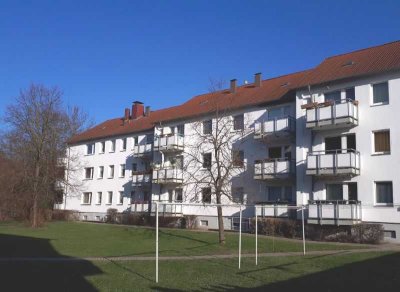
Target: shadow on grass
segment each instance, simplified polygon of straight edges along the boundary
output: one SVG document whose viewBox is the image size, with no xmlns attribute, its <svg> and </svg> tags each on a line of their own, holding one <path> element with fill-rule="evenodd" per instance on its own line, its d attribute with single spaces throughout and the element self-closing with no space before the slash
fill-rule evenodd
<svg viewBox="0 0 400 292">
<path fill-rule="evenodd" d="M 73 258 L 67 257 L 60 254 L 52 247 L 48 239 L 42 239 L 20 236 L 0 234 L 0 283 L 1 291 L 97 291 L 85 278 L 85 276 L 100 274 L 102 271 L 90 262 L 83 260 L 72 260 Z M 45 261 L 38 258 L 43 257 L 50 258 L 61 257 L 66 260 L 61 262 L 49 260 Z M 29 260 L 24 260 L 21 258 L 29 258 Z"/>
<path fill-rule="evenodd" d="M 366 260 L 356 262 L 310 274 L 296 277 L 278 282 L 271 283 L 252 288 L 246 288 L 238 286 L 226 284 L 219 284 L 198 289 L 197 291 L 212 291 L 216 292 L 229 291 L 247 291 L 251 292 L 256 291 L 318 291 L 384 291 L 385 289 L 389 291 L 396 291 L 400 285 L 400 253 L 393 253 Z M 159 287 L 153 287 L 153 289 L 165 292 L 181 290 Z M 232 275 L 233 278 L 238 274 L 245 274 L 258 271 L 255 270 L 247 272 L 240 272 Z M 290 264 L 279 267 L 283 273 Z M 254 280 L 260 281 L 259 278 Z M 272 267 L 264 269 L 267 270 Z"/>
</svg>

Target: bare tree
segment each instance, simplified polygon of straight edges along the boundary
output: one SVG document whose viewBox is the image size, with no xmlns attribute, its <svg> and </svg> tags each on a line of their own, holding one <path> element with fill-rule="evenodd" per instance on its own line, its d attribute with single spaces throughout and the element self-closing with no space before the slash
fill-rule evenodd
<svg viewBox="0 0 400 292">
<path fill-rule="evenodd" d="M 3 144 L 5 155 L 18 163 L 23 171 L 19 174 L 23 179 L 26 190 L 29 194 L 28 203 L 30 207 L 30 216 L 32 227 L 38 227 L 40 211 L 51 208 L 55 198 L 55 186 L 63 180 L 63 168 L 60 164 L 61 160 L 66 158 L 66 142 L 73 135 L 84 129 L 88 117 L 77 108 L 65 108 L 62 102 L 62 92 L 58 87 L 47 88 L 42 85 L 33 84 L 26 90 L 21 91 L 14 104 L 7 107 L 4 120 L 9 127 L 3 137 Z"/>
<path fill-rule="evenodd" d="M 208 115 L 201 121 L 195 121 L 191 123 L 191 128 L 189 133 L 185 133 L 185 152 L 184 169 L 186 193 L 190 195 L 194 193 L 196 196 L 188 199 L 198 201 L 199 195 L 214 197 L 217 204 L 223 204 L 226 200 L 230 202 L 234 199 L 231 193 L 232 178 L 241 174 L 244 166 L 240 149 L 240 145 L 245 141 L 249 133 L 248 127 L 246 127 L 245 115 L 239 114 L 235 118 L 231 116 L 235 114 L 230 106 L 236 96 L 232 95 L 221 98 L 221 88 L 223 88 L 223 82 L 219 82 L 212 81 L 208 98 L 202 102 L 206 103 L 210 110 Z M 217 206 L 219 237 L 220 244 L 225 244 L 223 213 L 221 206 Z M 206 189 L 210 194 L 204 193 Z"/>
</svg>

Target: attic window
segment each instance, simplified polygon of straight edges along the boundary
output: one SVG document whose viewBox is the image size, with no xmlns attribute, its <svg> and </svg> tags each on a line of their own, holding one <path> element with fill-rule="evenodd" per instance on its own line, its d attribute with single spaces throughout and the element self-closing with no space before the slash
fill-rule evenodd
<svg viewBox="0 0 400 292">
<path fill-rule="evenodd" d="M 281 87 L 285 87 L 289 85 L 291 83 L 287 82 L 282 84 L 281 83 Z"/>
<path fill-rule="evenodd" d="M 351 60 L 349 61 L 348 61 L 342 64 L 342 67 L 345 67 L 354 65 L 355 63 L 355 62 Z"/>
<path fill-rule="evenodd" d="M 206 101 L 202 101 L 198 104 L 200 105 L 204 105 L 208 103 L 208 100 L 204 100 Z"/>
</svg>

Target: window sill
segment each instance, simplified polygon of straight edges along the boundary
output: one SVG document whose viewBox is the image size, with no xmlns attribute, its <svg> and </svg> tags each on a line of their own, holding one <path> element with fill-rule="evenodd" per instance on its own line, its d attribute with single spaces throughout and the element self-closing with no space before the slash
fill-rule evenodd
<svg viewBox="0 0 400 292">
<path fill-rule="evenodd" d="M 91 153 L 93 154 L 85 154 L 85 156 L 92 156 L 96 153 Z"/>
<path fill-rule="evenodd" d="M 122 149 L 124 150 L 120 150 L 120 152 L 126 152 L 126 149 Z"/>
<path fill-rule="evenodd" d="M 115 204 L 119 206 L 123 205 L 123 203 L 117 203 L 119 204 Z"/>
<path fill-rule="evenodd" d="M 108 177 L 108 179 L 113 179 L 115 177 Z"/>
<path fill-rule="evenodd" d="M 81 205 L 91 205 L 91 203 L 81 203 Z"/>
<path fill-rule="evenodd" d="M 100 152 L 97 154 L 105 154 L 105 152 Z"/>
<path fill-rule="evenodd" d="M 115 151 L 109 151 L 109 153 L 115 153 Z"/>
<path fill-rule="evenodd" d="M 93 180 L 93 178 L 85 178 L 82 180 L 86 181 Z"/>
<path fill-rule="evenodd" d="M 96 206 L 101 205 L 101 203 L 97 203 L 94 205 L 98 205 Z"/>
<path fill-rule="evenodd" d="M 389 105 L 389 102 L 385 102 L 381 103 L 374 103 L 376 104 L 373 103 L 369 106 L 371 107 L 379 107 L 380 106 Z"/>
<path fill-rule="evenodd" d="M 125 176 L 120 176 L 117 178 L 125 178 Z"/>
<path fill-rule="evenodd" d="M 103 179 L 103 177 L 98 177 L 100 178 L 96 178 L 99 180 Z"/>
<path fill-rule="evenodd" d="M 374 207 L 379 207 L 377 208 L 383 207 L 387 207 L 391 208 L 394 207 L 393 203 L 376 203 L 375 202 Z"/>
<path fill-rule="evenodd" d="M 392 153 L 390 152 L 375 152 L 377 153 L 372 153 L 371 156 L 382 156 L 389 155 Z"/>
<path fill-rule="evenodd" d="M 108 206 L 113 204 L 111 203 L 107 203 L 104 205 L 108 205 Z"/>
</svg>

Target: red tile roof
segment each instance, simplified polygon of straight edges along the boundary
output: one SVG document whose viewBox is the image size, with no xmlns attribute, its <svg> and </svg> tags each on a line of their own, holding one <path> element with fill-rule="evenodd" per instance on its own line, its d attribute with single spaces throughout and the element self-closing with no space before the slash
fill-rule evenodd
<svg viewBox="0 0 400 292">
<path fill-rule="evenodd" d="M 152 111 L 148 117 L 143 117 L 124 123 L 122 118 L 117 118 L 106 121 L 84 132 L 73 137 L 69 140 L 70 144 L 102 138 L 146 131 L 152 129 L 156 123 L 187 118 L 210 113 L 216 108 L 232 110 L 242 107 L 289 101 L 294 99 L 296 89 L 301 87 L 350 78 L 381 73 L 400 69 L 400 41 L 394 42 L 327 58 L 323 62 L 313 69 L 286 75 L 262 81 L 261 87 L 256 87 L 252 84 L 239 86 L 233 95 L 228 89 L 196 96 L 181 105 L 160 110 Z"/>
</svg>

